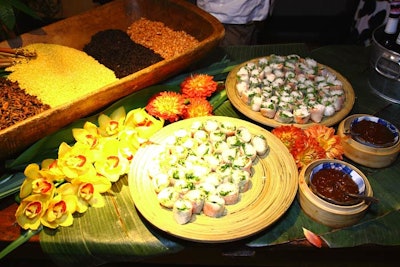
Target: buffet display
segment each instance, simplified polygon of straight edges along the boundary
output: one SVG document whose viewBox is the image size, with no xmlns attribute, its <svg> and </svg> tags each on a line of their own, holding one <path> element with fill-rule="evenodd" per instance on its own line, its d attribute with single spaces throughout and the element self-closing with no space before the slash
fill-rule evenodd
<svg viewBox="0 0 400 267">
<path fill-rule="evenodd" d="M 60 144 L 58 158 L 27 166 L 24 173 L 26 177 L 19 194 L 21 202 L 16 214 L 18 224 L 24 229 L 38 230 L 41 226 L 54 228 L 73 225 L 72 213 L 85 213 L 89 207 L 102 207 L 102 194 L 107 194 L 119 178 L 127 175 L 129 191 L 135 207 L 145 220 L 157 228 L 175 237 L 203 243 L 218 243 L 234 241 L 252 236 L 270 227 L 284 216 L 294 201 L 298 200 L 302 211 L 314 221 L 331 228 L 342 228 L 357 224 L 366 214 L 374 198 L 373 189 L 366 175 L 358 168 L 344 160 L 344 156 L 364 166 L 378 168 L 389 166 L 396 160 L 400 149 L 399 130 L 390 122 L 368 114 L 358 114 L 347 117 L 356 101 L 352 86 L 343 75 L 311 58 L 302 58 L 296 54 L 284 55 L 271 54 L 238 64 L 229 72 L 222 91 L 211 75 L 196 74 L 184 79 L 179 92 L 157 92 L 149 98 L 146 107 L 125 112 L 121 107 L 109 116 L 100 114 L 97 125 L 87 122 L 82 129 L 73 129 L 74 145 Z M 43 28 L 47 35 L 39 36 L 33 32 L 3 43 L 13 47 L 20 41 L 18 48 L 3 48 L 3 53 L 16 56 L 3 66 L 8 73 L 1 81 L 3 101 L 0 108 L 11 111 L 8 121 L 2 118 L 0 130 L 0 160 L 8 158 L 35 141 L 121 98 L 177 73 L 209 52 L 223 36 L 223 26 L 209 15 L 184 1 L 137 0 L 133 1 L 114 1 L 100 8 Z M 227 99 L 247 120 L 213 115 L 208 98 L 226 91 Z M 104 24 L 92 18 L 110 18 L 109 14 L 119 14 Z M 67 27 L 62 35 L 57 32 L 68 23 Z M 23 115 L 10 116 L 21 110 Z M 313 234 L 305 228 L 306 237 Z M 85 26 L 77 33 L 83 20 Z M 337 134 L 332 126 L 338 124 Z M 272 128 L 268 130 L 255 123 Z"/>
</svg>

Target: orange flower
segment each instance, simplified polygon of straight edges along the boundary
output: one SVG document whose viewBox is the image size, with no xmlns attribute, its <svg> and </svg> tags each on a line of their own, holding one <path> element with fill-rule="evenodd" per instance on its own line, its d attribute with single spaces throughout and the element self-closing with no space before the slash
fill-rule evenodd
<svg viewBox="0 0 400 267">
<path fill-rule="evenodd" d="M 145 108 L 148 113 L 153 116 L 166 120 L 170 122 L 174 122 L 178 120 L 183 114 L 185 110 L 185 98 L 180 94 L 175 92 L 169 91 L 165 91 L 156 94 L 152 97 L 150 99 L 148 103 Z"/>
<path fill-rule="evenodd" d="M 216 91 L 218 83 L 213 80 L 213 76 L 212 76 L 205 74 L 196 74 L 188 77 L 180 84 L 182 94 L 186 95 L 189 97 L 202 97 L 206 98 L 210 96 Z"/>
<path fill-rule="evenodd" d="M 315 139 L 311 138 L 304 138 L 306 139 L 296 140 L 295 144 L 291 151 L 290 151 L 295 160 L 297 167 L 300 169 L 317 159 L 321 159 L 325 158 L 325 151 L 318 143 Z"/>
<path fill-rule="evenodd" d="M 341 144 L 340 136 L 336 135 L 334 129 L 323 125 L 316 124 L 311 126 L 305 130 L 306 135 L 315 139 L 319 144 L 326 152 L 326 157 L 332 159 L 336 158 L 341 160 L 343 157 L 344 150 Z"/>
<path fill-rule="evenodd" d="M 213 109 L 210 103 L 204 98 L 201 98 L 197 97 L 195 98 L 190 98 L 188 99 L 189 103 L 187 106 L 183 116 L 184 119 L 197 117 L 204 116 L 211 116 L 212 114 Z"/>
<path fill-rule="evenodd" d="M 289 150 L 289 151 L 294 158 L 297 166 L 300 169 L 315 160 L 325 158 L 336 159 L 341 159 L 344 152 L 341 142 L 340 137 L 334 134 L 334 129 L 323 125 L 315 124 L 305 130 L 292 125 L 288 125 L 280 126 L 272 130 L 272 133 L 280 139 Z"/>
<path fill-rule="evenodd" d="M 301 144 L 303 139 L 306 139 L 307 137 L 302 129 L 294 126 L 292 125 L 283 125 L 285 126 L 280 126 L 272 130 L 272 133 L 280 139 L 289 150 L 290 151 L 292 150 L 295 145 L 296 139 L 299 143 L 296 149 L 299 149 L 299 144 Z"/>
</svg>

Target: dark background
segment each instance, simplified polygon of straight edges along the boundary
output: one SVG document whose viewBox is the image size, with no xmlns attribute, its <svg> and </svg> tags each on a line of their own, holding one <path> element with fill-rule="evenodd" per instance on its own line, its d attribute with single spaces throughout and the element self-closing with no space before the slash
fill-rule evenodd
<svg viewBox="0 0 400 267">
<path fill-rule="evenodd" d="M 329 44 L 346 44 L 356 42 L 353 32 L 354 17 L 360 0 L 336 0 L 332 1 L 322 0 L 275 0 L 272 13 L 264 23 L 262 33 L 259 39 L 259 44 L 298 42 L 307 43 L 315 46 L 319 46 Z M 53 1 L 27 0 L 21 0 L 39 10 L 42 20 L 36 20 L 19 12 L 16 12 L 17 22 L 14 32 L 17 35 L 38 28 L 69 16 L 83 12 L 98 5 L 105 4 L 111 0 L 57 0 Z M 193 3 L 196 0 L 186 0 Z"/>
</svg>

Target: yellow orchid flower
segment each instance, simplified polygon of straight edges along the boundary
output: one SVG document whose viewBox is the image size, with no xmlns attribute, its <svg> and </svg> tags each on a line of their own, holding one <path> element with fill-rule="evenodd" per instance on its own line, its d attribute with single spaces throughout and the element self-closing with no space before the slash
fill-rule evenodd
<svg viewBox="0 0 400 267">
<path fill-rule="evenodd" d="M 146 139 L 150 138 L 153 134 L 162 128 L 164 124 L 164 120 L 163 119 L 159 119 L 159 120 L 147 113 L 144 108 L 139 108 L 132 110 L 127 114 L 125 122 L 125 126 L 128 127 L 133 127 L 137 131 L 139 136 Z"/>
<path fill-rule="evenodd" d="M 119 147 L 119 152 L 122 156 L 130 161 L 132 160 L 134 155 L 142 143 L 148 141 L 145 139 L 143 139 L 138 136 L 138 132 L 135 129 L 131 128 L 125 128 L 125 130 L 120 134 Z"/>
<path fill-rule="evenodd" d="M 99 133 L 104 137 L 117 137 L 119 133 L 123 130 L 126 113 L 124 107 L 121 107 L 117 109 L 109 116 L 108 116 L 104 114 L 99 115 L 98 119 L 99 125 Z"/>
<path fill-rule="evenodd" d="M 65 175 L 59 167 L 58 164 L 58 160 L 56 159 L 46 159 L 42 161 L 41 165 L 42 169 L 40 171 L 41 174 L 49 180 L 51 180 L 56 183 L 61 183 L 65 180 L 66 176 Z"/>
<path fill-rule="evenodd" d="M 69 201 L 62 199 L 62 195 L 57 195 L 50 201 L 49 201 L 47 209 L 45 213 L 41 218 L 41 223 L 45 226 L 54 229 L 60 226 L 69 226 L 73 224 L 73 218 L 72 213 L 75 212 L 76 206 L 76 202 L 70 199 L 69 197 Z M 65 197 L 68 200 L 68 196 Z"/>
<path fill-rule="evenodd" d="M 111 182 L 115 182 L 119 180 L 120 176 L 128 172 L 129 168 L 129 160 L 121 155 L 119 151 L 120 142 L 115 139 L 109 139 L 103 144 L 101 156 L 94 164 L 96 171 L 100 174 L 108 178 Z"/>
<path fill-rule="evenodd" d="M 99 175 L 92 177 L 86 175 L 72 180 L 70 183 L 66 183 L 57 188 L 57 193 L 63 196 L 64 199 L 67 196 L 74 196 L 76 203 L 75 211 L 82 213 L 86 212 L 89 206 L 96 207 L 103 207 L 105 203 L 102 195 L 100 194 L 108 191 L 111 187 L 111 183 L 106 177 Z"/>
<path fill-rule="evenodd" d="M 72 133 L 75 140 L 80 143 L 87 145 L 90 149 L 95 149 L 99 144 L 99 138 L 100 140 L 101 136 L 99 133 L 98 127 L 94 124 L 90 122 L 85 122 L 83 128 L 76 128 L 72 129 Z"/>
<path fill-rule="evenodd" d="M 86 146 L 76 142 L 73 146 L 70 146 L 64 142 L 59 146 L 58 157 L 58 165 L 62 172 L 66 175 L 67 179 L 73 179 L 80 176 L 86 174 L 95 176 L 96 172 L 93 165 L 94 159 L 94 155 L 93 151 L 89 150 Z"/>
<path fill-rule="evenodd" d="M 41 219 L 45 212 L 49 201 L 47 198 L 42 195 L 38 194 L 34 194 L 27 197 L 22 200 L 16 211 L 15 215 L 17 222 L 23 229 L 28 230 L 26 229 L 36 230 L 40 227 L 41 223 Z"/>
<path fill-rule="evenodd" d="M 100 131 L 98 127 L 94 124 L 90 122 L 86 122 L 83 127 L 84 128 L 76 128 L 72 129 L 73 135 L 76 141 L 84 146 L 87 146 L 87 149 L 92 151 L 92 155 L 94 156 L 93 161 L 97 161 L 101 154 L 100 152 L 102 148 L 104 141 L 108 139 L 108 137 L 104 137 L 100 135 Z"/>
<path fill-rule="evenodd" d="M 38 164 L 33 163 L 28 165 L 25 169 L 23 174 L 27 177 L 23 182 L 20 188 L 19 197 L 22 199 L 32 194 L 40 194 L 44 195 L 48 198 L 52 197 L 53 192 L 55 187 L 52 181 L 46 178 L 42 173 Z"/>
</svg>

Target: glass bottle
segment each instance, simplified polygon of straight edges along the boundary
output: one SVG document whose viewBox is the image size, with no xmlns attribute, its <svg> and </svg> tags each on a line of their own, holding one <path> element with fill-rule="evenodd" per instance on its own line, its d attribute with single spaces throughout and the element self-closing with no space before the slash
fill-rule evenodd
<svg viewBox="0 0 400 267">
<path fill-rule="evenodd" d="M 400 12 L 400 1 L 391 1 L 390 4 L 390 10 L 387 22 L 385 26 L 383 34 L 379 41 L 384 47 L 390 50 L 392 50 L 396 47 L 397 31 L 398 26 L 399 22 Z"/>
</svg>

